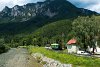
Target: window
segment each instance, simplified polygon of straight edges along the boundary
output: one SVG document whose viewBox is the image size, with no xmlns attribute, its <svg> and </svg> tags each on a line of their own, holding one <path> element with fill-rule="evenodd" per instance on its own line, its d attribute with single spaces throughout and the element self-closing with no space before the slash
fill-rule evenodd
<svg viewBox="0 0 100 67">
<path fill-rule="evenodd" d="M 73 47 L 70 45 L 68 45 L 68 49 L 71 49 Z"/>
</svg>

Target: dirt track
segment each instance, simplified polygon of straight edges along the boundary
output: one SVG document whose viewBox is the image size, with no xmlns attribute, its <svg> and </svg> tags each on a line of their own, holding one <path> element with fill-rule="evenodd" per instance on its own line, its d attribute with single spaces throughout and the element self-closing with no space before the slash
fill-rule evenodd
<svg viewBox="0 0 100 67">
<path fill-rule="evenodd" d="M 0 67 L 42 67 L 42 65 L 37 63 L 35 59 L 29 55 L 26 49 L 21 48 L 15 49 L 17 48 L 12 48 L 11 50 L 6 53 L 0 55 Z"/>
</svg>

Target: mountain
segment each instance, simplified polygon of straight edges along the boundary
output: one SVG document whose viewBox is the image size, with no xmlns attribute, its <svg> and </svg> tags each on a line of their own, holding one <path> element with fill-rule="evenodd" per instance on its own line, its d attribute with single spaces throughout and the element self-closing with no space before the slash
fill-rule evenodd
<svg viewBox="0 0 100 67">
<path fill-rule="evenodd" d="M 32 32 L 38 28 L 41 27 L 46 24 L 50 23 L 54 21 L 65 19 L 76 18 L 79 16 L 84 16 L 99 15 L 99 14 L 93 11 L 87 10 L 88 9 L 78 8 L 69 2 L 65 0 L 47 0 L 43 2 L 31 3 L 29 3 L 25 5 L 21 6 L 17 5 L 12 8 L 10 8 L 6 6 L 0 13 L 0 33 L 1 31 L 4 35 L 4 33 L 9 33 L 7 32 L 12 33 L 27 32 L 27 31 Z"/>
<path fill-rule="evenodd" d="M 31 3 L 27 4 L 23 6 L 19 6 L 17 5 L 12 8 L 10 8 L 6 6 L 0 13 L 0 18 L 1 22 L 0 23 L 4 23 L 4 21 L 7 23 L 7 19 L 9 23 L 10 22 L 17 22 L 15 21 L 21 22 L 29 20 L 30 18 L 34 18 L 40 16 L 44 16 L 50 18 L 61 18 L 61 15 L 64 19 L 64 17 L 67 18 L 76 17 L 82 15 L 87 15 L 98 14 L 98 13 L 88 10 L 82 8 L 78 8 L 69 2 L 65 0 L 47 0 L 43 2 Z M 6 19 L 6 22 L 5 20 Z"/>
</svg>

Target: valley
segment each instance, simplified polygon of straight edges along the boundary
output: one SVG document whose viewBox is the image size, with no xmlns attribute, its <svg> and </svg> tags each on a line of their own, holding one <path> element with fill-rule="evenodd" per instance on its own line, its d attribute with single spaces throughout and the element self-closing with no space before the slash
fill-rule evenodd
<svg viewBox="0 0 100 67">
<path fill-rule="evenodd" d="M 45 1 L 33 3 L 29 3 L 19 6 L 21 5 L 15 5 L 12 7 L 11 8 L 7 6 L 2 10 L 0 12 L 0 67 L 54 67 L 66 67 L 68 63 L 68 67 L 72 66 L 73 64 L 73 67 L 99 67 L 100 65 L 100 58 L 96 58 L 100 56 L 96 54 L 100 54 L 100 14 L 94 11 L 88 10 L 90 9 L 81 8 L 77 7 L 71 3 L 67 0 L 45 0 Z M 87 57 L 82 55 L 83 56 L 80 56 L 76 53 L 83 54 L 87 54 L 92 56 Z M 42 58 L 37 56 L 36 59 L 33 55 L 35 54 L 36 55 L 40 55 L 44 56 Z M 45 48 L 50 48 L 50 50 L 48 49 Z M 47 62 L 50 61 L 51 61 L 51 63 Z M 48 58 L 48 60 L 44 60 Z"/>
</svg>

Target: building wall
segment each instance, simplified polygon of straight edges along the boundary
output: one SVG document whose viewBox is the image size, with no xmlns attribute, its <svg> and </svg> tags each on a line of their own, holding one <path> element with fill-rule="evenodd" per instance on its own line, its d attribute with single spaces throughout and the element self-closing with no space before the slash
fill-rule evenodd
<svg viewBox="0 0 100 67">
<path fill-rule="evenodd" d="M 100 54 L 100 47 L 96 46 L 96 49 L 93 51 L 97 54 Z M 89 45 L 87 51 L 92 52 L 93 50 L 93 48 L 90 48 Z"/>
<path fill-rule="evenodd" d="M 75 45 L 67 45 L 68 53 L 77 53 L 78 49 L 79 48 Z"/>
</svg>

